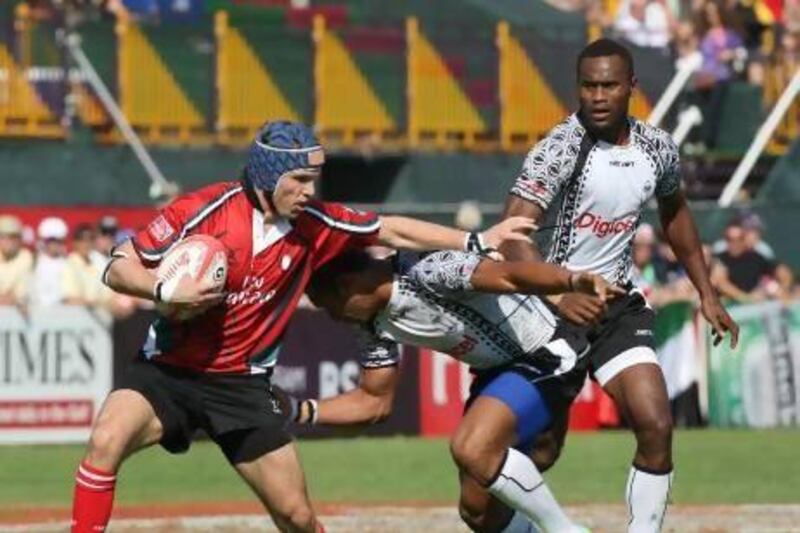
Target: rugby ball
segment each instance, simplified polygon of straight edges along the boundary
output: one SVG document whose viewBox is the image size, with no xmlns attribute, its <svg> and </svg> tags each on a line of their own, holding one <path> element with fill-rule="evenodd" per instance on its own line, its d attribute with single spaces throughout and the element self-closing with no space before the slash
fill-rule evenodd
<svg viewBox="0 0 800 533">
<path fill-rule="evenodd" d="M 227 252 L 222 243 L 214 237 L 206 235 L 193 235 L 183 240 L 170 249 L 163 258 L 156 271 L 156 276 L 163 284 L 161 290 L 162 297 L 167 301 L 182 285 L 194 280 L 208 283 L 212 287 L 223 289 L 226 283 L 228 267 Z M 165 302 L 157 302 L 156 307 L 160 314 L 168 318 L 178 320 L 187 320 L 206 311 L 212 305 L 190 309 Z"/>
</svg>

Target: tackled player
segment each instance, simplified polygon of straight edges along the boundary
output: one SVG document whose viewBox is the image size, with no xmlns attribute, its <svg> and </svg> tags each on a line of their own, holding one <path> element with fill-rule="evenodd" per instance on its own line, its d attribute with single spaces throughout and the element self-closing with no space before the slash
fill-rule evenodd
<svg viewBox="0 0 800 533">
<path fill-rule="evenodd" d="M 560 267 L 539 262 L 496 262 L 476 254 L 442 251 L 425 254 L 401 252 L 391 259 L 375 260 L 361 250 L 341 256 L 316 274 L 307 292 L 313 301 L 337 318 L 362 323 L 366 338 L 359 388 L 325 401 L 307 400 L 297 403 L 296 421 L 329 424 L 356 424 L 379 421 L 390 413 L 398 377 L 398 343 L 429 348 L 448 353 L 470 365 L 476 375 L 465 415 L 451 441 L 451 453 L 462 475 L 460 513 L 469 526 L 483 530 L 515 529 L 530 518 L 548 532 L 576 532 L 584 530 L 574 525 L 559 506 L 527 453 L 536 437 L 555 420 L 566 416 L 568 407 L 585 380 L 585 358 L 588 348 L 584 329 L 557 318 L 549 304 L 530 294 L 548 294 L 574 290 L 607 299 L 623 292 L 596 275 L 574 273 Z M 484 488 L 520 513 L 513 524 L 503 523 L 483 524 L 470 501 Z"/>
</svg>

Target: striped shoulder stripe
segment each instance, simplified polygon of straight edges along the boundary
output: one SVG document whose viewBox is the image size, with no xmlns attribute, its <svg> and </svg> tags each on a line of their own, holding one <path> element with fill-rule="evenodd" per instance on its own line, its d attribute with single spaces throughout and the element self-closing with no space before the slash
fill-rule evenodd
<svg viewBox="0 0 800 533">
<path fill-rule="evenodd" d="M 141 256 L 150 261 L 158 261 L 171 249 L 184 239 L 189 231 L 201 223 L 204 219 L 221 206 L 229 199 L 244 190 L 242 186 L 236 186 L 226 191 L 220 196 L 208 203 L 190 218 L 184 226 L 178 238 L 169 245 L 157 250 L 149 252 L 143 250 L 139 250 Z"/>
<path fill-rule="evenodd" d="M 338 229 L 354 233 L 361 233 L 366 234 L 375 232 L 380 228 L 381 222 L 379 217 L 377 217 L 373 220 L 358 224 L 350 223 L 337 220 L 322 212 L 312 207 L 306 206 L 303 210 L 319 219 L 327 225 L 332 227 Z"/>
</svg>

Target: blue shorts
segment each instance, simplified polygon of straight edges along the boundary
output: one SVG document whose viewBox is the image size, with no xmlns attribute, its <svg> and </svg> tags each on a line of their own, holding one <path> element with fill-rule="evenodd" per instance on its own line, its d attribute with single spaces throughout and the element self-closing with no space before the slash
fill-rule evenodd
<svg viewBox="0 0 800 533">
<path fill-rule="evenodd" d="M 549 427 L 554 420 L 566 414 L 572 402 L 583 387 L 589 364 L 586 330 L 562 320 L 551 341 L 562 338 L 576 355 L 577 360 L 574 366 L 566 372 L 562 372 L 562 358 L 543 347 L 535 353 L 501 367 L 472 371 L 475 376 L 466 410 L 479 395 L 495 398 L 509 407 L 516 417 L 517 449 L 529 451 L 538 435 Z"/>
</svg>

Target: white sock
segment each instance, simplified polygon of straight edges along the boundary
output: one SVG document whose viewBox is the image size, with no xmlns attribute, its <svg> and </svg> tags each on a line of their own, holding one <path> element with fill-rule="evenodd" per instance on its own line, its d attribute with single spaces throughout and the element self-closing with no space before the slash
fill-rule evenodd
<svg viewBox="0 0 800 533">
<path fill-rule="evenodd" d="M 672 471 L 664 474 L 654 474 L 642 471 L 632 465 L 626 488 L 626 498 L 628 505 L 629 514 L 628 533 L 656 533 L 660 531 L 668 502 L 673 476 Z"/>
<path fill-rule="evenodd" d="M 527 517 L 519 511 L 513 511 L 514 513 L 510 521 L 500 533 L 541 533 L 539 527 Z"/>
<path fill-rule="evenodd" d="M 505 460 L 496 479 L 487 491 L 512 508 L 518 511 L 534 522 L 546 533 L 563 533 L 577 530 L 556 501 L 533 462 L 525 455 L 514 449 L 509 449 Z"/>
</svg>

